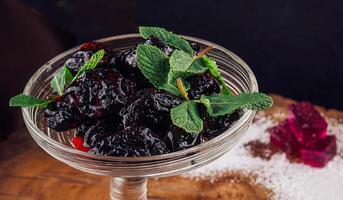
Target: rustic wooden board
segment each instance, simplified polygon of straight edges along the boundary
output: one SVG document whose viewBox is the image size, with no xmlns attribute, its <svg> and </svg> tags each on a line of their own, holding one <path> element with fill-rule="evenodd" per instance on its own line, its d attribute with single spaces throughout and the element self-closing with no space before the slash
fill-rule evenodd
<svg viewBox="0 0 343 200">
<path fill-rule="evenodd" d="M 76 170 L 56 160 L 51 157 L 36 145 L 24 127 L 14 133 L 5 141 L 0 144 L 0 200 L 7 200 L 21 199 L 30 200 L 43 200 L 66 199 L 70 200 L 79 199 L 85 200 L 104 199 L 109 199 L 108 193 L 109 189 L 109 178 L 84 173 Z M 252 185 L 249 178 L 238 174 L 234 174 L 226 173 L 218 180 L 214 182 L 207 180 L 196 181 L 181 177 L 173 177 L 149 180 L 148 184 L 149 190 L 149 197 L 155 199 L 210 199 L 259 200 L 268 199 L 268 191 L 259 185 Z M 285 112 L 288 104 L 294 101 L 275 95 L 274 94 L 275 107 L 266 113 L 272 114 Z M 343 113 L 333 110 L 327 110 L 320 108 L 325 115 L 343 120 Z"/>
</svg>

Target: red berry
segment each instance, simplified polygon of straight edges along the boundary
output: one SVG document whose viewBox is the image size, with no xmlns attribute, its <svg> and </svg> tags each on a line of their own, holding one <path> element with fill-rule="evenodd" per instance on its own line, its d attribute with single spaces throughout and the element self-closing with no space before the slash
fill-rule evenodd
<svg viewBox="0 0 343 200">
<path fill-rule="evenodd" d="M 82 137 L 76 136 L 77 137 L 73 137 L 71 140 L 72 144 L 74 148 L 79 150 L 82 151 L 87 152 L 92 148 L 88 147 L 85 147 L 84 145 L 84 141 Z"/>
<path fill-rule="evenodd" d="M 100 50 L 100 49 L 104 48 L 103 44 L 102 44 L 98 42 L 91 41 L 91 42 L 84 43 L 80 48 L 81 51 L 93 51 Z"/>
</svg>

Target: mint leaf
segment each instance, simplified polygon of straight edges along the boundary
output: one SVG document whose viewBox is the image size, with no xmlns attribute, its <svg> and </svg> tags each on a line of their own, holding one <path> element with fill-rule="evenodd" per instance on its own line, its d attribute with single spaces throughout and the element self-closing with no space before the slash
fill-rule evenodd
<svg viewBox="0 0 343 200">
<path fill-rule="evenodd" d="M 202 131 L 203 127 L 203 122 L 199 115 L 196 103 L 193 101 L 186 101 L 181 104 L 173 108 L 172 108 L 170 113 L 173 124 L 185 130 L 186 132 L 191 133 L 198 133 Z"/>
<path fill-rule="evenodd" d="M 165 43 L 174 47 L 178 49 L 180 49 L 192 55 L 194 51 L 188 42 L 179 36 L 171 32 L 170 32 L 163 28 L 155 27 L 148 27 L 140 26 L 139 29 L 140 34 L 146 39 L 147 38 L 152 37 L 150 36 L 156 37 Z"/>
<path fill-rule="evenodd" d="M 105 54 L 105 50 L 101 49 L 92 55 L 90 59 L 82 66 L 81 67 L 71 82 L 75 81 L 80 75 L 86 71 L 90 70 L 95 68 L 102 59 Z"/>
<path fill-rule="evenodd" d="M 73 78 L 73 76 L 70 70 L 67 66 L 63 66 L 63 67 L 53 78 L 50 83 L 53 90 L 54 91 L 55 91 L 60 95 L 62 95 L 65 88 L 72 80 Z"/>
<path fill-rule="evenodd" d="M 53 101 L 52 100 L 38 99 L 34 97 L 22 94 L 20 94 L 11 98 L 9 102 L 9 106 L 12 107 L 37 107 L 46 108 L 49 103 Z"/>
<path fill-rule="evenodd" d="M 252 110 L 257 111 L 265 109 L 271 107 L 273 103 L 273 101 L 271 97 L 265 94 L 261 93 L 243 93 L 236 96 L 226 95 L 222 95 L 214 94 L 210 96 L 204 96 L 204 95 L 200 98 L 200 102 L 204 104 L 207 110 L 210 115 L 215 117 L 230 114 L 236 110 L 242 107 Z"/>
<path fill-rule="evenodd" d="M 219 81 L 222 86 L 221 91 L 222 94 L 226 95 L 230 95 L 232 94 L 230 90 L 227 86 L 223 78 L 222 77 L 220 72 L 217 66 L 215 61 L 210 58 L 206 56 L 204 56 L 203 59 L 204 62 L 207 67 L 212 75 Z"/>
<path fill-rule="evenodd" d="M 169 60 L 170 70 L 168 76 L 168 82 L 175 85 L 175 81 L 179 78 L 186 78 L 193 75 L 205 72 L 207 69 L 204 62 L 202 58 L 200 58 L 196 59 L 196 58 L 181 50 L 175 50 L 172 54 Z"/>
<path fill-rule="evenodd" d="M 158 48 L 151 45 L 147 45 L 141 44 L 136 48 L 137 62 L 138 66 L 143 75 L 157 88 L 166 90 L 178 96 L 180 93 L 177 88 L 173 85 L 171 85 L 167 82 L 169 69 L 168 59 L 164 53 Z"/>
</svg>

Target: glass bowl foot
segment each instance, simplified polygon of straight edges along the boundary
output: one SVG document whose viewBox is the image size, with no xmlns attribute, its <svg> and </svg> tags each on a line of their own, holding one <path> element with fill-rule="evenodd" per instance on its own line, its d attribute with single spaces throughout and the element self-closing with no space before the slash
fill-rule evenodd
<svg viewBox="0 0 343 200">
<path fill-rule="evenodd" d="M 147 198 L 147 179 L 145 178 L 130 178 L 112 177 L 110 183 L 110 194 L 111 200 L 146 200 Z"/>
</svg>

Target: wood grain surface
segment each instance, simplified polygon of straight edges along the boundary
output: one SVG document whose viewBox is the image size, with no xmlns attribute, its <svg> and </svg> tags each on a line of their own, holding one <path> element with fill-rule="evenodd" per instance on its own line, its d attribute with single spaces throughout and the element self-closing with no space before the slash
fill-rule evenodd
<svg viewBox="0 0 343 200">
<path fill-rule="evenodd" d="M 74 169 L 56 160 L 51 157 L 36 145 L 24 127 L 9 135 L 8 139 L 0 143 L 0 200 L 7 200 L 21 199 L 28 200 L 62 200 L 66 199 L 70 200 L 79 199 L 85 200 L 104 199 L 109 199 L 109 178 L 84 173 Z M 225 173 L 217 181 L 203 180 L 191 180 L 180 176 L 148 180 L 149 194 L 149 199 L 222 199 L 245 200 L 260 200 L 269 199 L 269 191 L 262 186 L 251 183 L 251 177 L 246 177 L 240 174 L 234 173 Z M 274 108 L 270 109 L 267 114 L 286 112 L 287 105 L 293 101 L 274 94 L 273 96 L 275 103 Z M 333 110 L 320 109 L 325 115 L 339 119 L 343 119 L 343 113 Z"/>
</svg>

